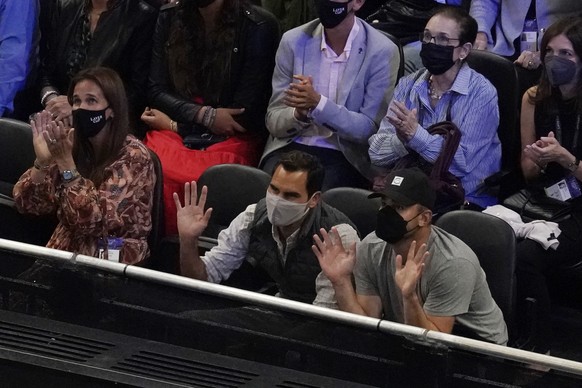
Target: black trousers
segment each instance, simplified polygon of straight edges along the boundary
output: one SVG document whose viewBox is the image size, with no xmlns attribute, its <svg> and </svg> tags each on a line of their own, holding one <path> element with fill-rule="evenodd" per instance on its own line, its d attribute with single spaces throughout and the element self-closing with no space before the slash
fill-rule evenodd
<svg viewBox="0 0 582 388">
<path fill-rule="evenodd" d="M 558 268 L 582 261 L 582 241 L 581 214 L 574 214 L 569 219 L 558 224 L 562 232 L 558 239 L 560 243 L 557 250 L 550 249 L 546 250 L 538 243 L 532 240 L 525 239 L 517 243 L 517 252 L 516 275 L 517 279 L 518 315 L 525 322 L 519 322 L 522 328 L 527 323 L 526 307 L 526 298 L 532 298 L 536 299 L 534 332 L 532 334 L 532 342 L 528 349 L 541 353 L 545 353 L 550 350 L 552 338 L 551 315 L 551 300 L 546 277 Z"/>
</svg>

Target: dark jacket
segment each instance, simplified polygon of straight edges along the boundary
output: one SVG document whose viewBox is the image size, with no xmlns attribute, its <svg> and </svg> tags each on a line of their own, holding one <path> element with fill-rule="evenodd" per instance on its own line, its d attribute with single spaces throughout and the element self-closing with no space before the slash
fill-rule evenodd
<svg viewBox="0 0 582 388">
<path fill-rule="evenodd" d="M 312 236 L 319 233 L 321 228 L 328 230 L 339 224 L 348 224 L 357 230 L 348 217 L 338 210 L 322 202 L 312 210 L 301 227 L 296 241 L 297 245 L 289 251 L 284 266 L 276 242 L 272 236 L 272 224 L 268 221 L 265 199 L 261 199 L 256 206 L 254 219 L 251 228 L 251 235 L 249 244 L 248 257 L 249 262 L 256 263 L 269 274 L 272 279 L 276 282 L 282 297 L 307 303 L 312 303 L 316 296 L 315 280 L 321 270 L 318 260 L 312 250 L 313 240 Z"/>
<path fill-rule="evenodd" d="M 121 0 L 114 8 L 102 13 L 93 35 L 84 68 L 95 66 L 105 66 L 116 70 L 124 82 L 133 114 L 141 114 L 146 104 L 146 89 L 152 45 L 152 36 L 158 11 L 143 0 Z M 43 38 L 45 56 L 42 61 L 40 88 L 51 86 L 57 89 L 60 94 L 66 94 L 71 80 L 67 74 L 67 55 L 75 36 L 76 29 L 82 21 L 81 16 L 85 0 L 57 0 L 52 11 L 50 29 L 48 29 L 48 36 Z"/>
<path fill-rule="evenodd" d="M 271 92 L 271 81 L 276 50 L 279 42 L 279 25 L 273 15 L 261 8 L 251 5 L 245 5 L 238 26 L 233 49 L 230 75 L 221 92 L 218 103 L 214 108 L 245 108 L 244 114 L 236 116 L 236 120 L 249 131 L 257 131 L 266 133 L 264 119 Z M 160 13 L 155 32 L 149 83 L 149 94 L 151 105 L 167 114 L 174 120 L 182 124 L 193 125 L 195 117 L 201 106 L 180 95 L 175 89 L 169 76 L 166 48 L 172 20 L 176 12 L 176 6 L 165 6 Z"/>
</svg>

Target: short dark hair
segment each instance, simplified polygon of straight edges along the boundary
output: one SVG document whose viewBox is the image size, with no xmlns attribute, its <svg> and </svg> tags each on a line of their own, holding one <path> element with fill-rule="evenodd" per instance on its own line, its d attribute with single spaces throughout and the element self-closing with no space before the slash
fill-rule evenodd
<svg viewBox="0 0 582 388">
<path fill-rule="evenodd" d="M 460 7 L 448 6 L 443 7 L 439 7 L 432 17 L 439 15 L 455 21 L 458 25 L 460 30 L 459 40 L 460 39 L 459 45 L 462 45 L 468 42 L 473 44 L 476 38 L 478 30 L 478 26 L 476 20 L 464 9 Z"/>
<path fill-rule="evenodd" d="M 287 171 L 293 172 L 300 171 L 307 171 L 307 178 L 306 187 L 308 196 L 311 197 L 316 192 L 321 190 L 325 174 L 325 170 L 317 157 L 301 151 L 295 150 L 282 154 L 273 171 L 275 171 L 280 165 Z"/>
</svg>

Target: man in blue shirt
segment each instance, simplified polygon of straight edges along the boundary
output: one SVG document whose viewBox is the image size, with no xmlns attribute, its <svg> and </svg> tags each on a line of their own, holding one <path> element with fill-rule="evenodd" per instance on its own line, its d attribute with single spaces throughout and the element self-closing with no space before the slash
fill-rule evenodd
<svg viewBox="0 0 582 388">
<path fill-rule="evenodd" d="M 4 116 L 14 111 L 13 103 L 16 93 L 24 88 L 27 77 L 31 70 L 34 58 L 36 58 L 36 37 L 39 5 L 37 0 L 0 0 L 0 116 Z"/>
</svg>

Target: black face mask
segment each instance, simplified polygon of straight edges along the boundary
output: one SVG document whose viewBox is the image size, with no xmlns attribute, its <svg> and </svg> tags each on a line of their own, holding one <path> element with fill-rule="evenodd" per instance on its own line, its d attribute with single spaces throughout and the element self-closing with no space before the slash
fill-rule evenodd
<svg viewBox="0 0 582 388">
<path fill-rule="evenodd" d="M 333 28 L 340 24 L 348 15 L 348 4 L 353 0 L 349 0 L 345 3 L 340 3 L 329 0 L 316 0 L 316 10 L 319 17 L 320 21 L 325 28 Z"/>
<path fill-rule="evenodd" d="M 547 55 L 545 58 L 544 63 L 549 80 L 550 84 L 555 87 L 556 86 L 564 85 L 570 83 L 574 78 L 576 74 L 577 68 L 575 63 L 567 59 L 553 55 Z"/>
<path fill-rule="evenodd" d="M 441 46 L 434 43 L 422 43 L 420 54 L 424 67 L 433 75 L 438 75 L 442 74 L 451 68 L 456 63 L 453 60 L 453 54 L 455 47 L 451 46 Z"/>
<path fill-rule="evenodd" d="M 108 107 L 101 110 L 88 110 L 79 108 L 72 111 L 73 121 L 73 126 L 76 132 L 77 133 L 86 138 L 91 138 L 97 135 L 105 126 L 108 120 L 105 113 Z"/>
<path fill-rule="evenodd" d="M 401 240 L 406 234 L 411 232 L 418 228 L 418 225 L 411 230 L 407 230 L 407 224 L 415 218 L 419 216 L 422 212 L 407 221 L 402 218 L 395 209 L 390 206 L 384 206 L 378 211 L 377 220 L 376 235 L 381 239 L 391 244 L 393 244 Z"/>
</svg>

